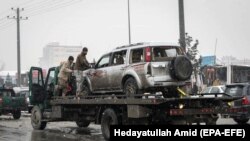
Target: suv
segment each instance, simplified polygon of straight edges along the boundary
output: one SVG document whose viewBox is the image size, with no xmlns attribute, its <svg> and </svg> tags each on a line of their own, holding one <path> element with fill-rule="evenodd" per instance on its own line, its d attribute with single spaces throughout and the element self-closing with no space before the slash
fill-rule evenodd
<svg viewBox="0 0 250 141">
<path fill-rule="evenodd" d="M 239 124 L 243 124 L 247 123 L 250 117 L 250 84 L 248 83 L 234 83 L 236 84 L 232 84 L 226 85 L 225 93 L 228 95 L 233 96 L 231 97 L 237 96 L 241 96 L 244 98 L 237 100 L 235 100 L 232 104 L 233 107 L 239 109 L 239 112 L 231 114 L 228 115 L 233 118 L 235 122 L 237 122 Z"/>
<path fill-rule="evenodd" d="M 137 43 L 132 45 L 118 47 L 112 51 L 104 55 L 99 59 L 94 67 L 83 72 L 84 80 L 82 84 L 82 93 L 88 95 L 92 93 L 124 93 L 128 96 L 135 96 L 135 94 L 151 93 L 162 92 L 164 97 L 176 97 L 178 96 L 176 88 L 180 86 L 184 86 L 187 80 L 189 80 L 193 70 L 191 62 L 186 56 L 182 49 L 177 45 L 168 44 L 164 43 Z"/>
</svg>

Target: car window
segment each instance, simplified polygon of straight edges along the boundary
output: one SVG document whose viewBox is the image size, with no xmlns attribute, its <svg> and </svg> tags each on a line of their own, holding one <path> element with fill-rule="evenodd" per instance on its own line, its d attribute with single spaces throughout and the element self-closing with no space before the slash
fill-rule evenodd
<svg viewBox="0 0 250 141">
<path fill-rule="evenodd" d="M 99 61 L 97 65 L 97 68 L 107 67 L 109 64 L 110 59 L 110 55 L 106 55 L 102 57 Z"/>
<path fill-rule="evenodd" d="M 21 97 L 28 97 L 29 95 L 29 91 L 21 91 L 20 94 Z"/>
<path fill-rule="evenodd" d="M 42 80 L 43 82 L 42 78 L 42 74 L 37 70 L 32 70 L 32 83 L 35 84 L 39 84 L 41 86 L 43 86 Z"/>
<path fill-rule="evenodd" d="M 220 93 L 220 91 L 218 87 L 212 87 L 211 92 L 212 93 Z"/>
<path fill-rule="evenodd" d="M 227 94 L 233 96 L 241 96 L 243 93 L 243 86 L 227 86 L 225 92 Z"/>
<path fill-rule="evenodd" d="M 124 64 L 125 63 L 126 55 L 126 50 L 121 51 L 115 52 L 114 51 L 112 58 L 111 64 L 113 65 L 117 65 Z"/>
<path fill-rule="evenodd" d="M 162 46 L 164 47 L 154 47 L 153 50 L 153 61 L 160 61 L 165 59 L 169 57 L 176 57 L 177 55 L 181 55 L 182 53 L 180 49 L 176 47 L 166 46 Z"/>
<path fill-rule="evenodd" d="M 211 88 L 212 87 L 208 87 L 204 89 L 202 93 L 209 93 Z"/>
<path fill-rule="evenodd" d="M 3 91 L 3 96 L 10 97 L 12 96 L 11 93 L 12 92 L 6 91 L 4 93 Z"/>
<path fill-rule="evenodd" d="M 139 48 L 141 49 L 135 49 L 131 50 L 131 54 L 129 55 L 131 55 L 131 59 L 130 63 L 134 63 L 143 62 L 144 61 L 143 54 L 143 48 Z"/>
<path fill-rule="evenodd" d="M 226 87 L 224 86 L 219 87 L 221 88 L 222 92 L 225 92 Z"/>
<path fill-rule="evenodd" d="M 49 85 L 54 82 L 55 75 L 55 71 L 50 71 L 49 74 L 47 85 Z"/>
</svg>

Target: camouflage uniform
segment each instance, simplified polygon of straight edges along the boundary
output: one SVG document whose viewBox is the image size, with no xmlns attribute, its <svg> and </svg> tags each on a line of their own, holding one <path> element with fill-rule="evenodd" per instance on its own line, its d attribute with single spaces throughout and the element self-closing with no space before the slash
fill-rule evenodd
<svg viewBox="0 0 250 141">
<path fill-rule="evenodd" d="M 61 65 L 60 71 L 58 75 L 58 84 L 60 89 L 62 89 L 62 96 L 65 96 L 67 92 L 68 79 L 72 72 L 74 72 L 70 69 L 71 67 L 71 63 L 68 61 L 64 62 L 62 62 Z"/>
<path fill-rule="evenodd" d="M 77 88 L 77 96 L 81 94 L 82 84 L 83 78 L 82 74 L 83 76 L 83 71 L 90 68 L 89 62 L 88 62 L 86 58 L 86 53 L 85 55 L 83 51 L 82 53 L 77 56 L 75 67 L 74 75 L 76 76 Z"/>
</svg>

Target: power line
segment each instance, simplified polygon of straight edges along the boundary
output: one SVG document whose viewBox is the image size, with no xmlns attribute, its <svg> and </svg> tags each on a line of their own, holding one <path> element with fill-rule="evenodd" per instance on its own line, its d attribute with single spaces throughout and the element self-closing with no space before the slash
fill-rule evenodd
<svg viewBox="0 0 250 141">
<path fill-rule="evenodd" d="M 13 7 L 19 7 L 20 5 L 26 5 L 26 4 L 31 2 L 32 1 L 36 1 L 34 0 L 28 0 L 28 1 L 18 4 L 17 4 Z M 0 13 L 0 15 L 4 15 L 8 13 L 10 9 L 5 9 L 4 11 Z M 21 6 L 23 7 L 25 6 Z"/>
<path fill-rule="evenodd" d="M 55 1 L 48 0 L 45 0 L 38 2 L 35 4 L 30 6 L 24 7 L 28 13 L 29 12 L 30 12 L 38 10 L 48 6 L 52 6 L 51 5 L 59 3 L 65 1 L 63 0 L 58 0 L 60 1 L 56 0 L 58 1 L 54 0 Z"/>
<path fill-rule="evenodd" d="M 16 23 L 13 22 L 15 21 L 11 21 L 7 23 L 7 24 L 0 26 L 0 31 L 3 31 L 7 29 Z"/>
<path fill-rule="evenodd" d="M 52 7 L 45 8 L 39 11 L 39 10 L 35 12 L 34 12 L 31 14 L 29 15 L 28 13 L 28 16 L 34 16 L 42 14 L 53 11 L 66 7 L 80 2 L 83 0 L 76 0 L 78 1 L 74 0 L 71 0 L 71 2 L 67 2 L 56 5 L 50 6 Z"/>
</svg>

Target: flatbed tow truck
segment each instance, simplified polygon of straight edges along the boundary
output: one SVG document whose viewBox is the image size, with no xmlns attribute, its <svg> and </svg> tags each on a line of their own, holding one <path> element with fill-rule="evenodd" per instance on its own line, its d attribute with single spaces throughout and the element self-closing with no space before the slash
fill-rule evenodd
<svg viewBox="0 0 250 141">
<path fill-rule="evenodd" d="M 52 79 L 55 74 L 56 68 L 50 68 L 44 83 L 42 68 L 32 67 L 30 71 L 30 98 L 31 102 L 34 106 L 32 110 L 31 123 L 34 129 L 39 130 L 43 130 L 46 126 L 47 122 L 64 121 L 75 121 L 78 127 L 87 127 L 92 121 L 96 124 L 101 124 L 102 133 L 105 139 L 109 141 L 110 135 L 110 125 L 138 125 L 169 124 L 180 121 L 184 124 L 201 123 L 203 122 L 210 125 L 215 124 L 218 118 L 218 114 L 222 114 L 240 111 L 241 109 L 230 108 L 227 103 L 242 97 L 232 97 L 224 96 L 220 97 L 216 95 L 213 97 L 206 97 L 202 95 L 185 96 L 181 96 L 178 98 L 163 98 L 162 96 L 158 96 L 154 94 L 135 95 L 139 97 L 128 97 L 124 95 L 93 95 L 77 98 L 73 95 L 64 97 L 54 95 L 54 87 L 55 79 Z M 32 77 L 33 72 L 38 73 L 37 78 Z M 74 89 L 70 90 L 74 92 Z"/>
</svg>

